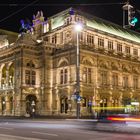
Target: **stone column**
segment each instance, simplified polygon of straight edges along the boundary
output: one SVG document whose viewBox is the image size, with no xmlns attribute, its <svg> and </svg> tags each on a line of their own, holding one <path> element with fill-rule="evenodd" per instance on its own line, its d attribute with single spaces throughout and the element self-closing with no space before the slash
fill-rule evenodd
<svg viewBox="0 0 140 140">
<path fill-rule="evenodd" d="M 49 91 L 48 90 L 46 94 L 47 96 L 45 100 L 46 102 L 46 107 L 44 108 L 48 111 L 46 112 L 47 114 L 45 115 L 51 115 L 52 111 L 52 93 Z"/>
<path fill-rule="evenodd" d="M 121 72 L 118 76 L 118 86 L 122 87 L 123 76 Z"/>
<path fill-rule="evenodd" d="M 6 115 L 10 115 L 10 100 L 7 94 L 5 98 L 6 106 L 6 113 L 5 111 Z"/>
<path fill-rule="evenodd" d="M 6 81 L 5 84 L 7 88 L 9 85 L 9 72 L 10 71 L 6 70 Z"/>
<path fill-rule="evenodd" d="M 95 48 L 98 48 L 98 36 L 96 34 L 94 38 Z"/>
<path fill-rule="evenodd" d="M 131 45 L 130 50 L 130 55 L 133 56 L 134 56 L 133 53 L 133 47 Z"/>
<path fill-rule="evenodd" d="M 112 87 L 112 74 L 110 70 L 108 73 L 108 83 L 111 90 Z"/>
<path fill-rule="evenodd" d="M 108 39 L 105 38 L 104 41 L 104 46 L 105 50 L 108 50 Z"/>
<path fill-rule="evenodd" d="M 60 33 L 57 33 L 56 36 L 57 40 L 56 38 L 57 41 L 56 44 L 60 44 Z"/>
<path fill-rule="evenodd" d="M 117 42 L 115 40 L 113 43 L 114 51 L 117 52 Z"/>
<path fill-rule="evenodd" d="M 21 104 L 20 95 L 19 95 L 15 97 L 17 98 L 16 99 L 15 110 L 16 114 L 14 115 L 19 116 L 20 116 L 22 111 L 21 110 Z"/>
<path fill-rule="evenodd" d="M 111 90 L 109 93 L 109 100 L 107 104 L 108 107 L 112 107 L 112 94 L 113 94 Z"/>
<path fill-rule="evenodd" d="M 126 44 L 122 43 L 122 53 L 126 54 L 125 48 L 126 46 Z"/>
</svg>

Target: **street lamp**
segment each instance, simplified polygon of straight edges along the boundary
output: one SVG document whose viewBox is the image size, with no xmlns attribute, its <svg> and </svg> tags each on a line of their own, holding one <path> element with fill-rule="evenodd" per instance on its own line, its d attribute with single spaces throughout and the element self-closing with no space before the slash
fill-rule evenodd
<svg viewBox="0 0 140 140">
<path fill-rule="evenodd" d="M 2 114 L 6 113 L 5 112 L 5 107 L 6 103 L 4 97 L 2 100 Z"/>
<path fill-rule="evenodd" d="M 80 55 L 79 40 L 79 33 L 82 29 L 82 27 L 83 29 L 82 24 L 78 23 L 75 25 L 75 29 L 77 34 L 77 39 L 76 54 L 76 88 L 77 102 L 77 119 L 81 118 L 80 117 L 80 99 L 81 101 L 80 94 Z"/>
<path fill-rule="evenodd" d="M 35 102 L 34 99 L 31 103 L 32 109 L 32 116 L 34 119 L 35 115 Z"/>
</svg>

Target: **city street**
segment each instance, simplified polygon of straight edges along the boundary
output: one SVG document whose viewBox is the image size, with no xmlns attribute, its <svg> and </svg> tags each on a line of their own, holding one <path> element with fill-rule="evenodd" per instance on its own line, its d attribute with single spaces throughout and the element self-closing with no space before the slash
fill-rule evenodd
<svg viewBox="0 0 140 140">
<path fill-rule="evenodd" d="M 114 128 L 109 124 L 103 124 L 85 120 L 74 120 L 66 119 L 68 120 L 62 119 L 23 119 L 25 120 L 19 119 L 0 119 L 0 140 L 43 140 L 41 139 L 48 140 L 113 140 L 139 140 L 140 138 L 140 134 L 130 133 L 123 132 L 122 130 L 115 132 L 115 130 L 110 131 L 107 131 L 107 128 Z M 97 126 L 103 129 L 106 129 L 105 132 L 96 130 Z M 128 126 L 122 126 L 124 127 L 118 125 L 118 127 L 121 129 Z"/>
</svg>

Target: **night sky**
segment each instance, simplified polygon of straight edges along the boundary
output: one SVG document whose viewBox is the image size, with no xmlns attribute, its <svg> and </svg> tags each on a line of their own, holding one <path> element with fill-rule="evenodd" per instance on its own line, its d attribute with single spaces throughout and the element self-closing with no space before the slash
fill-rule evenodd
<svg viewBox="0 0 140 140">
<path fill-rule="evenodd" d="M 20 26 L 20 21 L 21 19 L 25 20 L 27 19 L 31 21 L 32 19 L 33 14 L 36 14 L 37 12 L 42 10 L 46 18 L 53 15 L 70 7 L 73 7 L 93 15 L 111 21 L 120 25 L 122 25 L 122 15 L 123 13 L 122 8 L 123 4 L 121 4 L 127 1 L 125 0 L 74 0 L 27 0 L 1 0 L 0 3 L 0 28 L 17 32 L 19 32 Z M 130 4 L 134 6 L 136 9 L 140 10 L 140 0 L 130 0 Z M 140 17 L 140 12 L 139 15 Z"/>
</svg>

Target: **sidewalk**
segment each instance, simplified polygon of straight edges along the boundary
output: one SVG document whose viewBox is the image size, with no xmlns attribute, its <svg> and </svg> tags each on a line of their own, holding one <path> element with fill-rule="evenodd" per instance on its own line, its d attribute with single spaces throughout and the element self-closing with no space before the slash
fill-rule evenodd
<svg viewBox="0 0 140 140">
<path fill-rule="evenodd" d="M 77 119 L 77 117 L 75 116 L 59 116 L 61 115 L 55 116 L 57 115 L 53 116 L 42 116 L 37 115 L 28 117 L 24 116 L 0 116 L 0 119 L 36 119 L 34 120 L 43 119 L 65 119 L 69 120 L 67 119 L 71 120 L 94 120 L 94 118 L 92 117 L 87 116 L 81 117 L 79 118 L 81 119 Z"/>
</svg>

